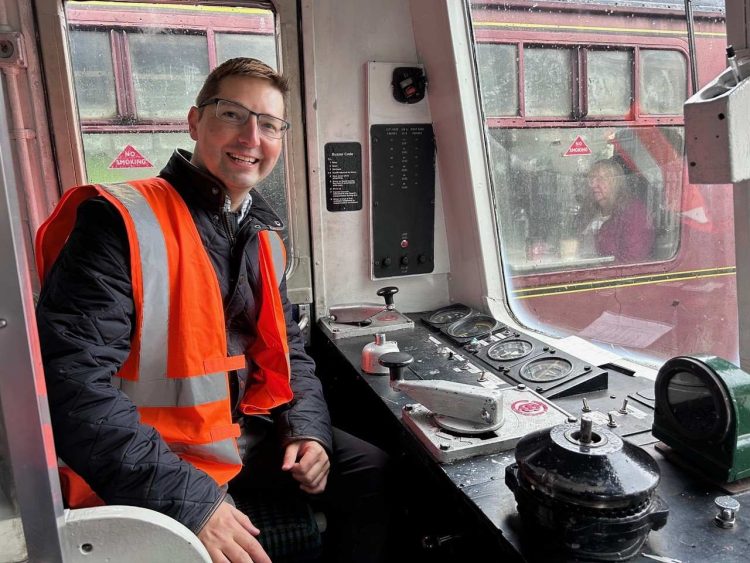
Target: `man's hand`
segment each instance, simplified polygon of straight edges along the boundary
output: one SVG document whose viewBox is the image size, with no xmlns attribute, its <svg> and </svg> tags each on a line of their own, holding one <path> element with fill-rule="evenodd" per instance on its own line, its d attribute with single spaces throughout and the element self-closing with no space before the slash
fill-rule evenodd
<svg viewBox="0 0 750 563">
<path fill-rule="evenodd" d="M 330 467 L 330 462 L 327 454 L 322 445 L 313 440 L 298 440 L 286 446 L 282 467 L 282 471 L 290 471 L 294 479 L 300 483 L 300 490 L 312 494 L 322 493 L 325 488 Z"/>
<path fill-rule="evenodd" d="M 212 515 L 197 536 L 207 549 L 213 563 L 271 563 L 270 559 L 255 536 L 259 535 L 260 531 L 254 526 L 246 515 L 227 502 L 223 502 Z"/>
</svg>

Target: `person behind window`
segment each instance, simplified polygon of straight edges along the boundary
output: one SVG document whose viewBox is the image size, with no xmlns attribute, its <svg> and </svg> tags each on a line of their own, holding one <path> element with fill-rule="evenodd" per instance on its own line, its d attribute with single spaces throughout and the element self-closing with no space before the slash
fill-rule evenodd
<svg viewBox="0 0 750 563">
<path fill-rule="evenodd" d="M 269 563 L 270 559 L 257 537 L 261 532 L 231 500 L 251 489 L 311 494 L 326 500 L 337 561 L 381 561 L 385 531 L 385 454 L 374 446 L 332 427 L 313 359 L 307 355 L 287 297 L 282 222 L 254 187 L 271 173 L 280 156 L 288 123 L 284 120 L 287 80 L 257 59 L 235 58 L 221 64 L 208 77 L 187 116 L 195 151 L 176 150 L 158 177 L 120 184 L 79 186 L 68 191 L 37 235 L 37 260 L 43 285 L 36 313 L 57 454 L 66 465 L 61 479 L 68 507 L 83 507 L 98 503 L 132 505 L 160 511 L 190 528 L 205 545 L 213 561 Z"/>
<path fill-rule="evenodd" d="M 594 202 L 595 212 L 583 233 L 583 252 L 600 256 L 613 256 L 616 262 L 626 263 L 643 261 L 651 257 L 655 235 L 644 201 L 634 195 L 628 184 L 622 166 L 612 159 L 605 159 L 596 162 L 589 171 L 587 177 L 591 198 Z"/>
</svg>

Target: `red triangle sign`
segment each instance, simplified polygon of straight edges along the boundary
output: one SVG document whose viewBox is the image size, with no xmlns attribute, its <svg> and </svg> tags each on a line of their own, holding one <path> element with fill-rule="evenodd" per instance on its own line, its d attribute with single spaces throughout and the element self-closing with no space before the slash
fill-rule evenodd
<svg viewBox="0 0 750 563">
<path fill-rule="evenodd" d="M 150 168 L 154 165 L 142 155 L 139 151 L 129 144 L 121 152 L 113 161 L 109 166 L 110 169 L 137 168 Z"/>
<path fill-rule="evenodd" d="M 590 155 L 593 153 L 579 134 L 573 142 L 563 156 L 577 156 Z"/>
</svg>

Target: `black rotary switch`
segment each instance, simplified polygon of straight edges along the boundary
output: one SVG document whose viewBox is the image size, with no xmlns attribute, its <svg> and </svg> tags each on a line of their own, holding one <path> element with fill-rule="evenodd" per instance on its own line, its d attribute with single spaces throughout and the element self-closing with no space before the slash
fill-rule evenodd
<svg viewBox="0 0 750 563">
<path fill-rule="evenodd" d="M 377 295 L 383 297 L 385 300 L 386 309 L 391 310 L 395 308 L 393 295 L 400 290 L 394 286 L 388 286 L 382 288 L 377 291 Z"/>
<path fill-rule="evenodd" d="M 412 363 L 414 359 L 412 355 L 404 352 L 388 352 L 380 356 L 378 360 L 381 365 L 388 368 L 390 372 L 390 382 L 400 381 L 404 380 L 403 371 L 405 367 Z"/>
</svg>

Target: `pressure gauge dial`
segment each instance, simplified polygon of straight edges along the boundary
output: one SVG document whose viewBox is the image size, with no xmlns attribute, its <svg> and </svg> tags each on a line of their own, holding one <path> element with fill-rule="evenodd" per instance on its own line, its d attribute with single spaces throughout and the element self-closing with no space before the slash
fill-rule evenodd
<svg viewBox="0 0 750 563">
<path fill-rule="evenodd" d="M 490 334 L 500 326 L 498 322 L 493 318 L 487 315 L 481 314 L 467 317 L 449 326 L 445 329 L 445 333 L 449 336 L 460 339 L 481 338 Z"/>
<path fill-rule="evenodd" d="M 549 382 L 564 378 L 572 372 L 572 363 L 566 359 L 550 357 L 542 357 L 529 362 L 522 367 L 519 374 L 524 380 L 535 382 Z"/>
<path fill-rule="evenodd" d="M 487 356 L 491 359 L 505 362 L 522 358 L 528 355 L 533 350 L 533 345 L 529 341 L 517 339 L 512 339 L 495 343 L 487 351 Z"/>
<path fill-rule="evenodd" d="M 471 310 L 470 308 L 463 305 L 457 305 L 440 309 L 431 314 L 427 319 L 427 322 L 436 325 L 446 325 L 460 320 L 470 314 Z"/>
</svg>

